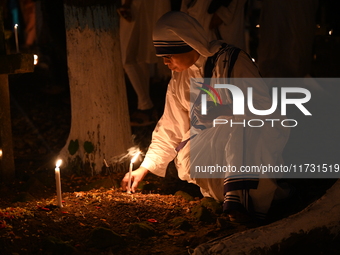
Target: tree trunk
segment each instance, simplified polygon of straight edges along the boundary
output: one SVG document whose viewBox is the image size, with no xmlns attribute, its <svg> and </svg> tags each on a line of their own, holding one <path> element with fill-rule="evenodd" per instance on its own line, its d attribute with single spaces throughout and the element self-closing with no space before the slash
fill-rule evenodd
<svg viewBox="0 0 340 255">
<path fill-rule="evenodd" d="M 340 187 L 340 179 L 326 192 L 325 195 L 300 212 L 289 217 L 265 226 L 238 233 L 220 240 L 212 241 L 201 245 L 196 248 L 194 252 L 195 255 L 219 254 L 220 255 L 263 254 L 292 254 L 286 250 L 300 243 L 308 243 L 308 246 L 315 244 L 317 246 L 335 238 L 339 236 L 340 230 L 340 205 L 339 201 Z M 308 247 L 304 247 L 309 250 Z"/>
<path fill-rule="evenodd" d="M 8 183 L 14 180 L 15 174 L 15 169 L 13 152 L 12 139 L 11 119 L 10 112 L 10 101 L 8 81 L 8 75 L 2 73 L 0 76 L 0 182 L 4 182 Z"/>
<path fill-rule="evenodd" d="M 8 81 L 8 75 L 3 73 L 0 67 L 0 182 L 9 182 L 14 180 L 15 174 L 15 169 L 13 152 L 12 137 L 11 121 L 10 108 L 10 101 Z M 5 56 L 7 52 L 6 51 L 5 38 L 4 34 L 3 13 L 3 9 L 0 4 L 0 56 Z"/>
<path fill-rule="evenodd" d="M 102 0 L 99 6 L 93 0 L 88 6 L 81 1 L 67 1 L 64 5 L 67 48 L 67 55 L 71 102 L 71 130 L 66 144 L 60 153 L 60 158 L 67 161 L 70 168 L 78 173 L 93 174 L 100 173 L 104 160 L 125 152 L 132 144 L 125 84 L 120 51 L 118 23 L 118 15 L 113 4 L 105 4 Z"/>
</svg>

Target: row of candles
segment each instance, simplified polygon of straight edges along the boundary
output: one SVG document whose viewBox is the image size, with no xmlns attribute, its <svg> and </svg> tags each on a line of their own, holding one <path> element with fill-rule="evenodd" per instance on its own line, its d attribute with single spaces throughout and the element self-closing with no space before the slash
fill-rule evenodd
<svg viewBox="0 0 340 255">
<path fill-rule="evenodd" d="M 15 24 L 14 27 L 15 42 L 16 46 L 16 52 L 19 53 L 20 53 L 19 47 L 18 34 L 18 24 Z M 38 55 L 34 54 L 34 65 L 37 65 L 38 61 Z"/>
<path fill-rule="evenodd" d="M 62 163 L 62 161 L 60 158 L 58 161 L 57 159 L 55 170 L 56 187 L 57 197 L 57 206 L 61 208 L 62 206 L 63 208 L 62 201 L 61 180 L 60 175 L 60 167 Z M 133 167 L 133 165 L 137 159 L 140 154 L 140 151 L 138 151 L 132 158 L 130 161 L 129 169 L 128 182 L 127 193 L 130 194 L 131 194 L 131 179 Z"/>
</svg>

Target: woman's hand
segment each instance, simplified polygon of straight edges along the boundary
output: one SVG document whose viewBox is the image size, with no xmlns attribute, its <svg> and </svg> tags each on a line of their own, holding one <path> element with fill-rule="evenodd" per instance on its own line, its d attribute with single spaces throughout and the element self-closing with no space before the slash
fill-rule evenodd
<svg viewBox="0 0 340 255">
<path fill-rule="evenodd" d="M 131 192 L 135 192 L 136 189 L 138 185 L 144 178 L 149 172 L 149 170 L 143 167 L 139 167 L 139 168 L 131 172 Z M 123 191 L 127 190 L 129 175 L 129 171 L 124 177 L 122 180 L 121 185 Z"/>
</svg>

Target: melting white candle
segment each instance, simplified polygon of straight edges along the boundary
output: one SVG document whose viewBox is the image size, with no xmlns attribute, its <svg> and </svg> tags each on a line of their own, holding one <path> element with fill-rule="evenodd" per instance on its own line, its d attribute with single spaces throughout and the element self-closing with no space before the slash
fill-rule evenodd
<svg viewBox="0 0 340 255">
<path fill-rule="evenodd" d="M 15 38 L 16 48 L 17 53 L 19 53 L 19 49 L 18 34 L 18 24 L 15 24 L 14 27 Z"/>
<path fill-rule="evenodd" d="M 55 174 L 56 183 L 57 199 L 57 203 L 58 207 L 63 207 L 62 202 L 61 188 L 60 173 L 60 168 L 59 168 L 62 162 L 63 161 L 59 159 L 56 163 Z"/>
<path fill-rule="evenodd" d="M 127 193 L 130 194 L 131 194 L 131 177 L 133 168 L 133 164 L 136 160 L 138 157 L 140 153 L 140 151 L 138 151 L 131 160 L 130 163 L 129 171 L 128 182 Z"/>
</svg>

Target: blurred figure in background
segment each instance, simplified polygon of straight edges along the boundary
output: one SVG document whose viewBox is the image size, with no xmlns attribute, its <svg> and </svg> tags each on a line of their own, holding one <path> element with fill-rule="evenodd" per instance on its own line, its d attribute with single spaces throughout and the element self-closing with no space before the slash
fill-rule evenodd
<svg viewBox="0 0 340 255">
<path fill-rule="evenodd" d="M 315 23 L 318 0 L 263 0 L 260 22 L 260 35 L 258 53 L 258 58 L 259 69 L 263 77 L 304 77 L 309 75 L 311 67 L 313 42 L 315 34 Z"/>
<path fill-rule="evenodd" d="M 208 34 L 210 42 L 212 40 L 221 39 L 228 43 L 244 50 L 246 50 L 245 33 L 245 20 L 244 16 L 247 0 L 182 0 L 181 12 L 185 12 L 197 20 Z"/>
<path fill-rule="evenodd" d="M 149 93 L 150 71 L 150 64 L 158 62 L 152 40 L 152 30 L 158 18 L 171 9 L 170 0 L 122 0 L 122 6 L 117 10 L 120 15 L 120 36 L 122 55 L 123 67 L 137 95 L 138 99 L 137 111 L 133 112 L 130 119 L 131 119 L 132 125 L 147 125 L 153 122 L 154 106 Z"/>
<path fill-rule="evenodd" d="M 37 38 L 36 29 L 36 5 L 35 1 L 31 0 L 20 0 L 20 6 L 24 23 L 24 42 L 23 46 L 25 50 L 30 51 L 32 51 Z"/>
<path fill-rule="evenodd" d="M 67 64 L 66 41 L 64 10 L 63 0 L 56 0 L 52 1 L 48 0 L 36 0 L 36 9 L 37 49 L 39 57 L 39 62 L 36 68 L 36 72 L 44 78 L 46 86 L 44 89 L 45 92 L 51 94 L 56 94 L 69 89 Z"/>
</svg>

